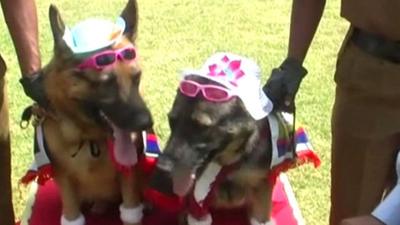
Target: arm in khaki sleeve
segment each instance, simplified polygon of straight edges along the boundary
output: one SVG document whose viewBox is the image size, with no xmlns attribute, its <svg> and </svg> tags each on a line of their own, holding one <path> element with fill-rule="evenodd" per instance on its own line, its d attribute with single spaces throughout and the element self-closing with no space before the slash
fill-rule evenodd
<svg viewBox="0 0 400 225">
<path fill-rule="evenodd" d="M 1 5 L 6 22 L 8 27 L 16 50 L 22 75 L 29 75 L 38 71 L 41 67 L 40 55 L 38 41 L 38 25 L 36 4 L 34 0 L 0 0 Z"/>
<path fill-rule="evenodd" d="M 296 60 L 301 63 L 303 62 L 305 58 L 318 26 L 322 16 L 324 9 L 326 0 L 293 0 L 291 16 L 289 44 L 288 49 L 288 57 Z"/>
</svg>

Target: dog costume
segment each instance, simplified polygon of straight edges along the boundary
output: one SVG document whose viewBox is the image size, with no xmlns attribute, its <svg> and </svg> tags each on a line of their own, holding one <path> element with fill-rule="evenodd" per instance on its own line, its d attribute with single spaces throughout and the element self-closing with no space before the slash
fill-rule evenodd
<svg viewBox="0 0 400 225">
<path fill-rule="evenodd" d="M 123 19 L 120 16 L 115 23 L 107 20 L 91 18 L 80 22 L 71 29 L 66 27 L 63 39 L 74 54 L 78 57 L 85 57 L 89 55 L 118 43 L 124 32 L 126 25 Z M 155 158 L 160 150 L 158 144 L 157 138 L 154 133 L 147 131 L 143 131 L 141 139 L 144 143 L 134 143 L 130 137 L 130 133 L 122 130 L 110 123 L 113 130 L 113 137 L 107 140 L 107 145 L 111 159 L 118 170 L 123 173 L 127 173 L 137 164 L 141 165 L 144 169 L 149 170 L 155 162 Z M 39 184 L 43 184 L 52 177 L 52 171 L 50 161 L 48 155 L 47 146 L 43 129 L 40 122 L 35 125 L 34 152 L 34 161 L 31 167 L 26 174 L 20 181 L 26 184 L 36 179 Z M 90 151 L 94 157 L 98 151 L 96 143 L 90 142 Z M 32 108 L 28 107 L 24 113 L 28 117 L 22 119 L 29 122 Z M 138 150 L 138 146 L 144 146 L 143 150 Z M 139 157 L 143 154 L 149 157 Z M 152 165 L 145 165 L 148 163 Z"/>
<path fill-rule="evenodd" d="M 294 118 L 290 118 L 290 115 L 277 112 L 271 113 L 273 107 L 272 103 L 262 90 L 260 81 L 261 71 L 258 65 L 252 60 L 234 54 L 221 52 L 211 56 L 199 70 L 183 70 L 183 79 L 187 76 L 199 76 L 213 81 L 222 85 L 241 100 L 249 114 L 256 120 L 260 120 L 267 117 L 270 124 L 270 130 L 261 135 L 266 135 L 265 138 L 271 138 L 272 142 L 272 161 L 270 167 L 272 172 L 268 174 L 269 181 L 273 184 L 278 175 L 282 172 L 306 162 L 312 162 L 317 167 L 320 163 L 318 156 L 314 153 L 304 130 L 300 128 L 294 135 L 293 129 L 294 125 L 292 123 Z M 212 162 L 206 168 L 200 177 L 196 180 L 193 190 L 189 195 L 187 202 L 184 203 L 182 199 L 162 196 L 153 191 L 146 196 L 156 204 L 171 210 L 172 207 L 178 211 L 182 204 L 187 204 L 189 214 L 187 222 L 191 225 L 212 225 L 212 217 L 210 213 L 210 206 L 213 200 L 215 191 L 228 174 L 235 170 L 239 166 L 240 162 L 227 166 L 223 166 Z M 294 140 L 296 144 L 295 150 L 293 147 Z M 258 224 L 252 220 L 252 225 Z"/>
</svg>

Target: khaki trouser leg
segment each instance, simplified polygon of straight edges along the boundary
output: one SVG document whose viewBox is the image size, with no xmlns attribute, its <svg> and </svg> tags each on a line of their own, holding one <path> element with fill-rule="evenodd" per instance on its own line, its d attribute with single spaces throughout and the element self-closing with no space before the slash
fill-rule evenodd
<svg viewBox="0 0 400 225">
<path fill-rule="evenodd" d="M 335 102 L 332 119 L 332 133 L 331 204 L 330 225 L 337 225 L 345 218 L 369 214 L 381 200 L 383 192 L 394 177 L 394 167 L 396 152 L 400 147 L 400 64 L 393 64 L 374 57 L 365 53 L 350 42 L 343 49 L 339 57 L 335 77 L 337 85 Z"/>
<path fill-rule="evenodd" d="M 11 172 L 10 149 L 10 137 L 9 128 L 8 107 L 6 98 L 7 96 L 7 92 L 5 82 L 5 77 L 6 65 L 0 54 L 0 185 L 1 189 L 0 202 L 0 225 L 14 225 L 14 215 L 12 202 L 11 185 Z"/>
<path fill-rule="evenodd" d="M 340 133 L 340 130 L 336 130 L 335 140 L 332 146 L 332 168 L 331 172 L 332 180 L 331 189 L 332 187 L 331 198 L 332 198 L 331 225 L 337 225 L 343 219 L 354 216 L 367 215 L 375 208 L 382 198 L 382 194 L 388 184 L 389 179 L 393 170 L 395 151 L 397 145 L 395 136 L 374 140 L 347 135 Z"/>
</svg>

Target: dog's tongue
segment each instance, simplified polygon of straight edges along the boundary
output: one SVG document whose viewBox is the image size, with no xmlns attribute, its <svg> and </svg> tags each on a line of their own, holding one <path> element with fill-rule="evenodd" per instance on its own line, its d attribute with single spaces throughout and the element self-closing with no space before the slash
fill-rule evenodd
<svg viewBox="0 0 400 225">
<path fill-rule="evenodd" d="M 185 196 L 189 191 L 194 183 L 195 177 L 194 171 L 190 169 L 177 169 L 174 173 L 172 177 L 173 177 L 173 192 L 177 195 L 181 197 Z"/>
<path fill-rule="evenodd" d="M 114 142 L 114 151 L 113 153 L 115 162 L 119 166 L 128 168 L 135 165 L 137 162 L 137 153 L 135 144 L 133 139 L 131 133 L 121 129 L 114 125 L 112 125 L 113 130 Z"/>
</svg>

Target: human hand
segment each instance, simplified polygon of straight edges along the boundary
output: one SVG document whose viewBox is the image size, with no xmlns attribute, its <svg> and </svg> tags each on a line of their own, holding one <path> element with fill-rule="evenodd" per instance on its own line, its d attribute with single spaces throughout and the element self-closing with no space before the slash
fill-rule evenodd
<svg viewBox="0 0 400 225">
<path fill-rule="evenodd" d="M 274 110 L 282 110 L 288 112 L 294 112 L 294 102 L 295 96 L 298 90 L 303 77 L 307 74 L 307 70 L 302 66 L 300 62 L 292 58 L 286 58 L 279 68 L 273 69 L 271 75 L 267 81 L 266 85 L 263 88 L 263 90 L 268 97 L 270 98 L 274 105 Z"/>
<path fill-rule="evenodd" d="M 42 108 L 47 108 L 48 104 L 48 101 L 47 96 L 44 89 L 43 79 L 43 75 L 42 71 L 40 71 L 32 75 L 27 76 L 23 76 L 20 80 L 20 82 L 23 87 L 25 94 L 31 98 L 33 100 L 39 104 L 39 106 L 44 107 Z"/>
</svg>

